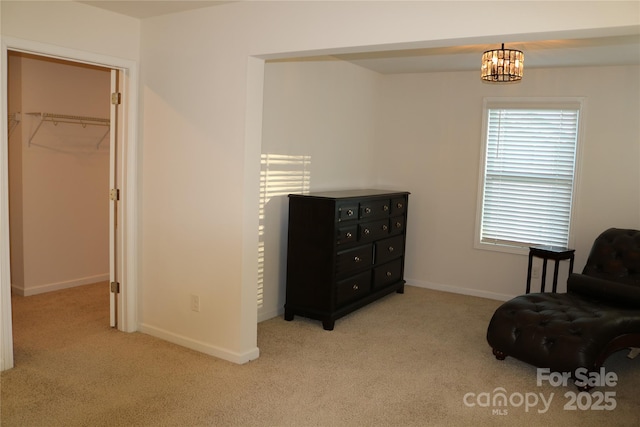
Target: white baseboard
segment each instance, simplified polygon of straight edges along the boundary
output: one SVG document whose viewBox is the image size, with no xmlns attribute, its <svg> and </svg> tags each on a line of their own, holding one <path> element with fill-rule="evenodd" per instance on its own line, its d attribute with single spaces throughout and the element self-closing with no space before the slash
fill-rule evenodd
<svg viewBox="0 0 640 427">
<path fill-rule="evenodd" d="M 109 280 L 109 273 L 98 275 L 85 277 L 67 281 L 60 282 L 41 285 L 27 288 L 23 288 L 12 285 L 12 292 L 17 295 L 22 296 L 30 296 L 55 291 L 80 286 L 86 285 Z"/>
<path fill-rule="evenodd" d="M 507 301 L 517 296 L 518 295 L 510 295 L 491 292 L 476 289 L 464 288 L 448 285 L 439 284 L 435 283 L 405 278 L 407 285 L 412 286 L 429 289 L 446 292 L 478 297 L 501 301 Z"/>
<path fill-rule="evenodd" d="M 422 288 L 446 292 L 485 298 L 500 301 L 507 301 L 518 295 L 512 295 L 502 294 L 480 290 L 467 288 L 463 288 L 447 285 L 438 284 L 431 282 L 417 280 L 406 278 L 406 285 Z M 280 316 L 284 315 L 284 307 L 262 312 L 258 311 L 258 323 Z"/>
<path fill-rule="evenodd" d="M 282 316 L 284 313 L 284 307 L 281 307 L 283 308 L 271 310 L 266 312 L 258 312 L 258 320 L 257 318 L 258 323 L 271 319 L 275 317 Z"/>
<path fill-rule="evenodd" d="M 237 364 L 244 364 L 259 357 L 259 349 L 256 347 L 244 353 L 238 353 L 206 343 L 186 337 L 146 324 L 140 324 L 138 330 L 141 332 L 184 347 Z"/>
</svg>

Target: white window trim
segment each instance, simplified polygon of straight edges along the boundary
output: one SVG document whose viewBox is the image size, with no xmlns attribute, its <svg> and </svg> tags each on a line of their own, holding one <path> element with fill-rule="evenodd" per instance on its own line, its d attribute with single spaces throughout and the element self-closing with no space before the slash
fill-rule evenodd
<svg viewBox="0 0 640 427">
<path fill-rule="evenodd" d="M 586 97 L 484 97 L 483 102 L 481 140 L 481 149 L 479 159 L 479 171 L 476 213 L 476 221 L 474 233 L 474 248 L 477 249 L 524 255 L 529 255 L 529 246 L 523 246 L 487 243 L 481 241 L 481 233 L 485 171 L 488 117 L 487 108 L 545 108 L 559 108 L 579 105 L 580 113 L 580 119 L 578 125 L 577 136 L 574 179 L 568 241 L 569 247 L 574 247 L 574 230 L 578 215 L 578 197 L 581 178 L 582 150 L 586 117 Z"/>
</svg>

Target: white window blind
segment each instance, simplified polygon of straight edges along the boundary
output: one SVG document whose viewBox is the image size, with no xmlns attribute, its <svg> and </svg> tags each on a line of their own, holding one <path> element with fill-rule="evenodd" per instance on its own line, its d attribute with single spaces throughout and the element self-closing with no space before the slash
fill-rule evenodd
<svg viewBox="0 0 640 427">
<path fill-rule="evenodd" d="M 579 113 L 579 107 L 566 109 L 540 108 L 486 108 L 487 122 L 485 166 L 481 221 L 480 243 L 512 246 L 527 246 L 537 244 L 557 246 L 568 246 L 574 182 Z"/>
</svg>

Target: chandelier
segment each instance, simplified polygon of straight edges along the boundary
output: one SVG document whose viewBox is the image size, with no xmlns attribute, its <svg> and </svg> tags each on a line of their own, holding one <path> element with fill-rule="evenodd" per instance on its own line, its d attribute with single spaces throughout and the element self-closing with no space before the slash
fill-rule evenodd
<svg viewBox="0 0 640 427">
<path fill-rule="evenodd" d="M 493 82 L 511 82 L 521 80 L 523 75 L 524 61 L 524 55 L 522 51 L 510 49 L 505 49 L 503 43 L 501 49 L 497 49 L 485 51 L 482 56 L 481 76 L 482 80 Z"/>
</svg>

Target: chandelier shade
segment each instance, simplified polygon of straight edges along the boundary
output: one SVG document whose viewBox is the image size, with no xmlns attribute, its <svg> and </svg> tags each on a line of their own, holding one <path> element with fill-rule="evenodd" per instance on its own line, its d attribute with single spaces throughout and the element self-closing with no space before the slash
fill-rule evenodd
<svg viewBox="0 0 640 427">
<path fill-rule="evenodd" d="M 492 82 L 511 82 L 521 80 L 523 75 L 524 61 L 524 54 L 521 50 L 505 49 L 503 43 L 501 49 L 497 49 L 485 51 L 482 56 L 481 75 L 482 80 Z"/>
</svg>

